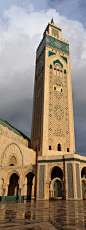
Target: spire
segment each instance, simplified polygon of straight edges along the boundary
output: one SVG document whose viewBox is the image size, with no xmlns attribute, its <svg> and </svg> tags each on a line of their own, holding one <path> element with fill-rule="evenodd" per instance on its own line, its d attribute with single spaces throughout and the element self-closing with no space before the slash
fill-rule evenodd
<svg viewBox="0 0 86 230">
<path fill-rule="evenodd" d="M 51 23 L 54 24 L 54 21 L 52 16 Z"/>
</svg>

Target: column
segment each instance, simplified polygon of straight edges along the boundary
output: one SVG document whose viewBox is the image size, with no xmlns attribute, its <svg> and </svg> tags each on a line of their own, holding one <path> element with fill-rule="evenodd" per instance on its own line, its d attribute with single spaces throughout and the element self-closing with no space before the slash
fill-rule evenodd
<svg viewBox="0 0 86 230">
<path fill-rule="evenodd" d="M 67 162 L 65 160 L 64 165 L 65 169 L 64 167 L 65 175 L 64 176 L 65 180 L 64 178 L 65 184 L 65 188 L 64 195 L 64 199 L 66 199 L 67 201 L 68 197 L 68 187 L 67 174 Z"/>
<path fill-rule="evenodd" d="M 23 188 L 23 192 L 24 200 L 28 199 L 27 198 L 27 177 L 25 177 L 24 180 Z"/>
<path fill-rule="evenodd" d="M 74 193 L 74 198 L 77 199 L 77 191 L 76 182 L 77 184 L 76 179 L 76 173 L 75 162 L 72 162 L 73 166 L 73 181 Z"/>
<path fill-rule="evenodd" d="M 21 192 L 22 188 L 19 188 L 19 201 L 21 201 Z"/>
<path fill-rule="evenodd" d="M 3 182 L 1 178 L 0 180 L 0 197 L 2 197 L 3 193 L 3 188 L 2 190 Z"/>
<path fill-rule="evenodd" d="M 7 189 L 3 188 L 3 192 L 2 201 L 6 200 L 5 199 L 5 190 Z"/>
<path fill-rule="evenodd" d="M 32 186 L 31 199 L 35 199 L 35 176 L 33 177 Z"/>
</svg>

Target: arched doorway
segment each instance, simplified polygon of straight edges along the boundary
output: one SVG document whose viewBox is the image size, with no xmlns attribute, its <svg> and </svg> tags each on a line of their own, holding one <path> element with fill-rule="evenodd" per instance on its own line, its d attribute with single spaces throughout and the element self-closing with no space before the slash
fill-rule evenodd
<svg viewBox="0 0 86 230">
<path fill-rule="evenodd" d="M 62 181 L 63 177 L 63 173 L 60 167 L 56 166 L 55 166 L 52 171 L 51 176 L 51 180 L 52 180 L 57 177 L 61 179 Z"/>
<path fill-rule="evenodd" d="M 50 191 L 50 198 L 62 198 L 63 197 L 62 190 L 62 185 L 63 173 L 61 168 L 57 166 L 56 166 L 52 169 L 51 176 Z"/>
<path fill-rule="evenodd" d="M 62 197 L 62 185 L 60 181 L 58 180 L 56 180 L 54 184 L 54 197 Z"/>
<path fill-rule="evenodd" d="M 85 178 L 86 180 L 86 167 L 83 167 L 81 173 L 81 178 Z"/>
<path fill-rule="evenodd" d="M 27 179 L 27 200 L 31 200 L 32 187 L 33 183 L 34 174 L 31 172 L 26 175 Z"/>
<path fill-rule="evenodd" d="M 81 172 L 82 184 L 82 195 L 83 199 L 86 199 L 86 167 L 83 167 Z"/>
<path fill-rule="evenodd" d="M 85 183 L 86 182 L 82 181 L 82 197 L 85 198 L 85 189 L 86 185 L 85 187 Z"/>
<path fill-rule="evenodd" d="M 18 185 L 19 176 L 15 173 L 13 173 L 10 178 L 8 190 L 8 196 L 16 196 L 14 197 L 18 198 L 19 194 L 18 195 L 19 191 L 19 183 Z"/>
</svg>

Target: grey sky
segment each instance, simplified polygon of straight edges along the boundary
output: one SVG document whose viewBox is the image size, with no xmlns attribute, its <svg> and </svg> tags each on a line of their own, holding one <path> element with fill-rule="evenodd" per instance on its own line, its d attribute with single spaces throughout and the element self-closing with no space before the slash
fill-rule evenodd
<svg viewBox="0 0 86 230">
<path fill-rule="evenodd" d="M 0 66 L 0 118 L 7 120 L 11 124 L 20 130 L 25 134 L 30 137 L 31 127 L 32 106 L 33 96 L 34 81 L 35 65 L 35 52 L 38 45 L 42 36 L 44 30 L 47 24 L 53 16 L 56 24 L 62 28 L 62 37 L 67 40 L 69 40 L 70 50 L 71 69 L 73 93 L 74 115 L 75 127 L 76 149 L 77 152 L 86 153 L 86 89 L 85 90 L 86 82 L 86 18 L 86 1 L 74 0 L 71 1 L 67 0 L 54 0 L 52 1 L 48 0 L 44 1 L 36 0 L 31 1 L 25 0 L 0 0 Z"/>
</svg>

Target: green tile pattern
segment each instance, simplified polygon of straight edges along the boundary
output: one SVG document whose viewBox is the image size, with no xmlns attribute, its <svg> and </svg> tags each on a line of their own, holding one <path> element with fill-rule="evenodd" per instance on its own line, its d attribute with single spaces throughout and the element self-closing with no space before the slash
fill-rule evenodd
<svg viewBox="0 0 86 230">
<path fill-rule="evenodd" d="M 58 128 L 54 130 L 54 134 L 57 136 L 64 136 L 63 130 L 58 127 Z"/>
<path fill-rule="evenodd" d="M 61 31 L 61 29 L 56 27 L 52 25 L 49 25 L 52 27 L 60 31 Z"/>
<path fill-rule="evenodd" d="M 61 108 L 61 105 L 58 103 L 59 104 L 55 105 L 54 110 L 54 114 L 57 120 L 62 120 L 64 115 L 64 111 L 62 106 Z"/>
<path fill-rule="evenodd" d="M 52 69 L 52 65 L 50 63 L 50 69 Z"/>
<path fill-rule="evenodd" d="M 54 48 L 60 50 L 58 51 L 66 52 L 64 53 L 69 54 L 69 44 L 68 44 L 53 37 L 48 35 L 46 35 L 42 40 L 42 41 L 39 46 L 36 53 L 36 60 L 37 60 L 45 47 L 47 45 Z"/>
<path fill-rule="evenodd" d="M 48 55 L 49 57 L 53 55 L 56 55 L 56 53 L 49 51 L 48 50 Z"/>
<path fill-rule="evenodd" d="M 47 45 L 54 48 L 66 53 L 69 54 L 69 44 L 66 43 L 55 38 L 48 35 L 46 35 L 46 45 Z"/>
<path fill-rule="evenodd" d="M 60 64 L 63 69 L 63 65 L 59 60 L 59 59 L 58 59 L 53 62 L 54 66 L 56 63 Z"/>
<path fill-rule="evenodd" d="M 19 136 L 24 138 L 25 139 L 29 140 L 29 141 L 31 140 L 27 137 L 21 132 L 12 126 L 6 121 L 0 118 L 0 124 L 5 127 L 6 127 L 11 131 L 12 131 Z M 0 127 L 0 130 L 2 134 L 4 133 L 3 129 L 4 128 Z"/>
<path fill-rule="evenodd" d="M 63 56 L 60 55 L 66 63 L 67 63 L 67 58 Z"/>
</svg>

